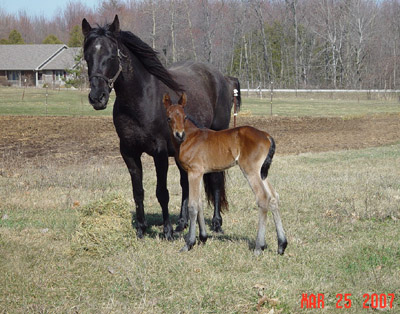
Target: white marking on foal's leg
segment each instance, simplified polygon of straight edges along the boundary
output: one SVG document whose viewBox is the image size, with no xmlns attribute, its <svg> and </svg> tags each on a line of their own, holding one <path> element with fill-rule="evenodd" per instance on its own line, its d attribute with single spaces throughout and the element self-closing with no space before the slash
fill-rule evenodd
<svg viewBox="0 0 400 314">
<path fill-rule="evenodd" d="M 263 182 L 267 190 L 272 194 L 272 198 L 269 204 L 273 217 L 276 229 L 278 241 L 278 254 L 283 255 L 287 245 L 287 241 L 284 229 L 282 223 L 278 207 L 279 196 L 278 194 L 274 189 L 268 180 L 267 179 Z"/>
</svg>

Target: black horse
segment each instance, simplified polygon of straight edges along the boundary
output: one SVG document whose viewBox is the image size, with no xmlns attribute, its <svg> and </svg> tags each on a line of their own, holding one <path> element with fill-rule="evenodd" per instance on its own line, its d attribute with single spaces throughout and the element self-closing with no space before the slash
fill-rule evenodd
<svg viewBox="0 0 400 314">
<path fill-rule="evenodd" d="M 167 239 L 172 239 L 173 233 L 168 210 L 169 195 L 167 185 L 168 156 L 174 156 L 174 149 L 171 140 L 164 107 L 162 103 L 163 95 L 167 92 L 171 95 L 172 101 L 176 101 L 184 90 L 187 94 L 187 112 L 204 126 L 216 130 L 228 128 L 229 124 L 232 98 L 228 83 L 220 72 L 203 63 L 189 62 L 173 65 L 168 71 L 160 62 L 155 51 L 139 38 L 130 32 L 120 30 L 118 15 L 112 23 L 101 27 L 92 28 L 85 18 L 82 22 L 82 29 L 84 36 L 84 57 L 87 63 L 91 90 L 88 99 L 96 111 L 106 108 L 111 90 L 115 87 L 116 97 L 113 112 L 113 121 L 120 140 L 120 151 L 131 176 L 134 200 L 136 205 L 136 220 L 137 236 L 141 238 L 147 226 L 144 215 L 144 197 L 141 155 L 146 153 L 153 157 L 157 176 L 156 195 L 162 209 L 164 225 L 164 234 Z M 224 173 L 210 173 L 204 180 L 208 199 L 214 203 L 214 216 L 212 222 L 214 231 L 221 232 L 222 220 L 220 212 L 226 205 Z M 181 232 L 188 224 L 188 180 L 185 171 L 180 169 L 182 193 L 182 201 L 180 217 L 176 230 Z"/>
</svg>

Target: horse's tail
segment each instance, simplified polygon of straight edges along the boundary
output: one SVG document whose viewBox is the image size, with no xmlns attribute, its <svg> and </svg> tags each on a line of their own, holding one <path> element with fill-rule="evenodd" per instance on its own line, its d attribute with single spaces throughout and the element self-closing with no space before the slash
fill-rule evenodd
<svg viewBox="0 0 400 314">
<path fill-rule="evenodd" d="M 268 138 L 270 142 L 270 147 L 266 158 L 261 168 L 261 170 L 260 172 L 262 180 L 263 180 L 267 177 L 270 166 L 272 162 L 273 157 L 275 152 L 275 147 L 276 149 L 274 138 L 273 140 L 272 136 L 268 135 Z"/>
<path fill-rule="evenodd" d="M 237 88 L 238 94 L 237 94 L 238 96 L 236 97 L 237 103 L 237 111 L 238 113 L 241 109 L 241 98 L 240 83 L 238 78 L 237 81 Z"/>
<path fill-rule="evenodd" d="M 208 204 L 211 205 L 215 204 L 216 198 L 219 200 L 220 208 L 220 212 L 223 213 L 229 210 L 229 207 L 226 195 L 225 184 L 225 172 L 221 172 L 217 173 L 208 173 L 203 176 L 204 187 L 207 199 Z"/>
</svg>

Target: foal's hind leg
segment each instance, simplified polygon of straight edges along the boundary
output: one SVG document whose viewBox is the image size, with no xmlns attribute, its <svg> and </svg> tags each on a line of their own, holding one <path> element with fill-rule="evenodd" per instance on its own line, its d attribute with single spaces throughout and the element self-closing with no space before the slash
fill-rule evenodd
<svg viewBox="0 0 400 314">
<path fill-rule="evenodd" d="M 264 181 L 264 185 L 266 189 L 272 196 L 271 200 L 269 204 L 272 212 L 275 225 L 277 234 L 278 242 L 278 254 L 283 255 L 285 250 L 287 246 L 287 241 L 283 227 L 278 207 L 279 200 L 279 196 L 277 192 L 275 191 L 270 182 L 266 179 Z"/>
<path fill-rule="evenodd" d="M 256 201 L 259 208 L 259 216 L 257 236 L 256 241 L 254 253 L 258 256 L 265 249 L 266 245 L 265 237 L 266 231 L 266 222 L 268 210 L 268 206 L 271 198 L 271 194 L 266 190 L 263 182 L 258 174 L 249 175 L 243 168 L 242 170 L 248 181 L 251 187 L 256 198 Z"/>
</svg>

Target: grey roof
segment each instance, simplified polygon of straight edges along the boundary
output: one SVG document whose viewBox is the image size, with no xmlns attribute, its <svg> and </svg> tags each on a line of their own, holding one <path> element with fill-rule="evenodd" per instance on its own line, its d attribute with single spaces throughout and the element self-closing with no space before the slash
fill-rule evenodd
<svg viewBox="0 0 400 314">
<path fill-rule="evenodd" d="M 62 70 L 68 68 L 72 68 L 75 64 L 74 56 L 78 53 L 76 48 L 69 48 L 63 44 L 37 44 L 35 45 L 0 45 L 0 70 L 40 70 L 44 69 L 51 70 Z"/>
<path fill-rule="evenodd" d="M 80 54 L 81 48 L 66 48 L 68 49 L 64 49 L 58 54 L 48 62 L 39 67 L 40 70 L 61 70 L 73 68 L 77 65 L 76 57 Z"/>
</svg>

